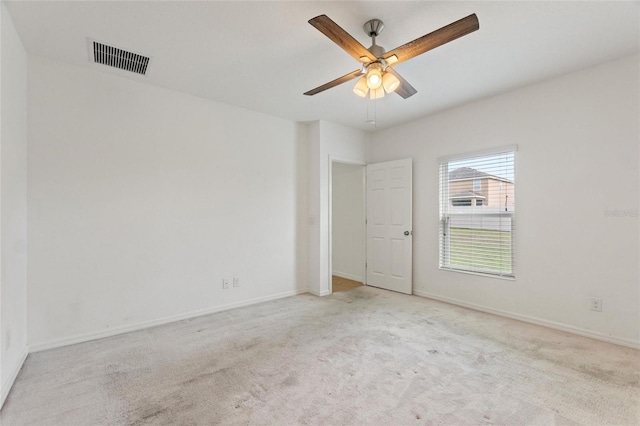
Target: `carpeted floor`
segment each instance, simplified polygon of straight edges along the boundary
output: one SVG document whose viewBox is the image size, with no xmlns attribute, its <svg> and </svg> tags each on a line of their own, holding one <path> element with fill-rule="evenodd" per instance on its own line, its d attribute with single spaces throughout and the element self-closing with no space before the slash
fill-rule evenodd
<svg viewBox="0 0 640 426">
<path fill-rule="evenodd" d="M 86 343 L 29 355 L 0 416 L 3 425 L 95 425 L 328 424 L 335 425 L 446 424 L 459 425 L 500 424 L 520 425 L 573 424 L 640 424 L 640 363 L 638 351 L 424 299 L 367 287 L 361 287 L 322 298 L 302 295 Z"/>
</svg>

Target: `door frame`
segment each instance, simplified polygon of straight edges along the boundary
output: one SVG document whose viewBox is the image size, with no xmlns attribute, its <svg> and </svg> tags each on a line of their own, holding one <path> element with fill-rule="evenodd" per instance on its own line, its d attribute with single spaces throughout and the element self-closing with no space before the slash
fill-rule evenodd
<svg viewBox="0 0 640 426">
<path fill-rule="evenodd" d="M 366 223 L 366 175 L 366 162 L 340 157 L 329 155 L 328 190 L 328 278 L 328 284 L 329 294 L 333 293 L 332 283 L 333 267 L 333 262 L 332 258 L 333 252 L 333 204 L 332 200 L 333 196 L 333 162 L 357 166 L 360 166 L 362 170 L 362 189 L 363 193 L 362 220 L 363 234 L 365 237 L 362 242 L 365 256 L 362 268 L 363 285 L 366 285 Z"/>
</svg>

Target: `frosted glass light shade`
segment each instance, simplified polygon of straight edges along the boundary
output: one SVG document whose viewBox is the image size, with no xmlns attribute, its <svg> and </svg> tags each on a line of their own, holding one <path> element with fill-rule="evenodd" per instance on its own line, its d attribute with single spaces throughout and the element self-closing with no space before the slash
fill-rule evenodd
<svg viewBox="0 0 640 426">
<path fill-rule="evenodd" d="M 379 68 L 371 68 L 368 72 L 366 78 L 367 86 L 372 90 L 380 88 L 382 84 L 382 74 Z"/>
<path fill-rule="evenodd" d="M 384 88 L 387 93 L 391 93 L 395 91 L 398 87 L 400 83 L 400 81 L 392 74 L 388 72 L 387 72 L 383 75 L 382 80 L 382 84 Z"/>
<path fill-rule="evenodd" d="M 379 87 L 376 89 L 371 89 L 370 94 L 370 99 L 377 99 L 382 98 L 386 95 L 385 94 L 383 87 Z"/>
<path fill-rule="evenodd" d="M 366 76 L 365 78 L 364 76 L 359 79 L 353 89 L 353 92 L 357 95 L 361 97 L 366 97 L 369 90 L 367 83 Z"/>
</svg>

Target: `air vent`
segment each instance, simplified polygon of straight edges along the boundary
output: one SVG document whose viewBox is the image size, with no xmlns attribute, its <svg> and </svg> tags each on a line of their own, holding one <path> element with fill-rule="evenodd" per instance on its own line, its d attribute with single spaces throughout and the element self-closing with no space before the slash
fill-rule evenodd
<svg viewBox="0 0 640 426">
<path fill-rule="evenodd" d="M 94 41 L 93 46 L 94 62 L 132 72 L 145 75 L 146 73 L 150 58 L 145 56 L 130 52 Z"/>
</svg>

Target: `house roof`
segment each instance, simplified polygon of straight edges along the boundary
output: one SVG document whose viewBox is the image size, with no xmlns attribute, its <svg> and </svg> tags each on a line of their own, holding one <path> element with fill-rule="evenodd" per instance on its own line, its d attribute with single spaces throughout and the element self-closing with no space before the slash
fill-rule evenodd
<svg viewBox="0 0 640 426">
<path fill-rule="evenodd" d="M 467 167 L 463 167 L 454 170 L 449 173 L 449 180 L 463 180 L 483 178 L 492 177 L 492 176 L 486 173 L 472 168 Z"/>
<path fill-rule="evenodd" d="M 461 167 L 449 172 L 449 181 L 455 181 L 477 179 L 489 178 L 507 182 L 512 182 L 510 180 L 483 172 L 469 167 Z"/>
</svg>

